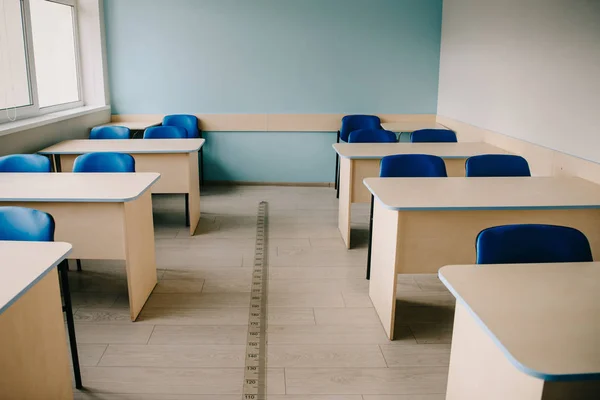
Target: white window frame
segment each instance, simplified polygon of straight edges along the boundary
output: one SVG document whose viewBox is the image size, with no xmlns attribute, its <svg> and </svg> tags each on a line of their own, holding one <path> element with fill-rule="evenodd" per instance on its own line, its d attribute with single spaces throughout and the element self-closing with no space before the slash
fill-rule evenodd
<svg viewBox="0 0 600 400">
<path fill-rule="evenodd" d="M 25 48 L 27 72 L 29 85 L 30 105 L 0 109 L 0 124 L 13 121 L 61 111 L 84 106 L 83 95 L 83 86 L 79 39 L 77 0 L 43 0 L 55 3 L 73 7 L 72 17 L 73 21 L 74 45 L 79 100 L 72 102 L 44 107 L 39 107 L 39 100 L 38 96 L 33 43 L 31 23 L 30 0 L 20 0 Z"/>
</svg>

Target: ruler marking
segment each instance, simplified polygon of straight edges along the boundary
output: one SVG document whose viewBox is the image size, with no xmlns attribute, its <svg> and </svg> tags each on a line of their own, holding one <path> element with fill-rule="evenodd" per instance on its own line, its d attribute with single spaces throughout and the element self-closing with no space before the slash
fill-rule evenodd
<svg viewBox="0 0 600 400">
<path fill-rule="evenodd" d="M 254 262 L 251 286 L 251 293 L 246 350 L 243 396 L 243 400 L 266 400 L 266 338 L 267 318 L 268 252 L 267 240 L 268 224 L 268 202 L 259 202 L 258 209 Z"/>
</svg>

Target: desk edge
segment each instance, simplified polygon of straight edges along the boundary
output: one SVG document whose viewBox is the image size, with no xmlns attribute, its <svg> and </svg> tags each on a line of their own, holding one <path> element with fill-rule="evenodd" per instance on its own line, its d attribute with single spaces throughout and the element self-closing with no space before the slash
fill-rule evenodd
<svg viewBox="0 0 600 400">
<path fill-rule="evenodd" d="M 40 275 L 24 288 L 20 291 L 9 301 L 2 307 L 0 307 L 0 315 L 2 314 L 9 308 L 18 300 L 29 290 L 43 278 L 53 269 L 59 265 L 72 251 L 72 244 L 65 242 L 52 242 L 55 243 L 59 243 L 68 244 L 69 246 L 66 252 L 56 261 L 51 265 L 44 270 Z"/>
<path fill-rule="evenodd" d="M 590 373 L 558 374 L 547 373 L 535 370 L 525 365 L 515 358 L 486 325 L 469 305 L 457 292 L 447 279 L 443 276 L 443 270 L 449 266 L 444 266 L 438 270 L 438 277 L 455 298 L 457 302 L 461 303 L 482 329 L 491 339 L 513 366 L 527 375 L 547 381 L 569 381 L 592 380 L 600 379 L 600 372 Z"/>
</svg>

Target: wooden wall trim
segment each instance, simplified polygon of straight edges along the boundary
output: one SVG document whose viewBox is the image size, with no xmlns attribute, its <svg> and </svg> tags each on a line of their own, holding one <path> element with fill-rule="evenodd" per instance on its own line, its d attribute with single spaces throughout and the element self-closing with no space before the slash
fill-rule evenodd
<svg viewBox="0 0 600 400">
<path fill-rule="evenodd" d="M 228 131 L 301 132 L 333 132 L 338 131 L 343 114 L 194 114 L 201 120 L 201 128 L 205 131 Z M 382 122 L 414 122 L 433 123 L 436 119 L 436 114 L 384 114 L 380 115 Z M 123 114 L 121 115 L 112 115 L 112 122 L 141 121 L 151 121 L 162 118 L 165 114 Z"/>
<path fill-rule="evenodd" d="M 487 130 L 468 124 L 464 122 L 441 116 L 437 116 L 437 122 L 442 124 L 456 131 L 460 141 L 483 141 L 513 153 L 523 156 L 529 163 L 532 175 L 541 176 L 576 176 L 600 185 L 600 164 L 592 161 L 587 160 L 556 150 L 505 135 L 500 133 Z"/>
</svg>

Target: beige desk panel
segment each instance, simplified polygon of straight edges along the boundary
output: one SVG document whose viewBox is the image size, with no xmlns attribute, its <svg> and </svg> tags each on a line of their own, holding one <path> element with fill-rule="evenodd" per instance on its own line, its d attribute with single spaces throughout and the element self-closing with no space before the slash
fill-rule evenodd
<svg viewBox="0 0 600 400">
<path fill-rule="evenodd" d="M 161 179 L 154 184 L 151 189 L 153 193 L 187 193 L 189 190 L 189 170 L 188 163 L 190 157 L 188 153 L 183 153 L 179 154 L 132 154 L 135 160 L 136 173 L 143 172 L 160 173 Z M 60 156 L 61 172 L 72 172 L 74 161 L 79 155 L 71 154 L 62 154 Z"/>
<path fill-rule="evenodd" d="M 66 173 L 62 174 L 46 173 L 1 173 L 0 178 L 0 201 L 9 201 L 17 199 L 21 201 L 58 202 L 62 201 L 69 202 L 85 201 L 110 202 L 118 202 L 129 201 L 136 198 L 161 177 L 158 173 L 119 174 L 111 173 L 92 173 L 80 174 Z"/>
<path fill-rule="evenodd" d="M 13 205 L 37 209 L 49 213 L 54 217 L 56 224 L 55 240 L 69 242 L 74 246 L 70 257 L 82 259 L 104 259 L 125 260 L 128 285 L 128 293 L 132 322 L 136 319 L 157 282 L 151 193 L 147 190 L 137 199 L 129 202 L 97 203 L 75 202 L 70 203 L 58 202 L 0 202 L 0 205 Z"/>
<path fill-rule="evenodd" d="M 381 202 L 391 209 L 429 209 L 476 208 L 537 207 L 561 207 L 600 206 L 600 186 L 580 178 L 572 177 L 526 177 L 462 178 L 367 178 L 364 182 Z"/>
<path fill-rule="evenodd" d="M 93 152 L 115 152 L 132 154 L 141 153 L 185 153 L 198 152 L 205 142 L 205 139 L 198 138 L 196 139 L 135 139 L 125 140 L 121 139 L 99 140 L 91 140 L 87 139 L 75 140 L 67 140 L 39 151 L 38 153 L 47 155 L 60 154 L 74 154 L 78 155 Z"/>
<path fill-rule="evenodd" d="M 447 266 L 440 269 L 439 273 L 456 294 L 489 330 L 515 359 L 527 368 L 546 375 L 566 375 L 600 373 L 600 263 L 585 263 L 531 264 L 507 265 L 463 265 Z"/>
<path fill-rule="evenodd" d="M 506 154 L 507 152 L 499 148 L 483 142 L 460 142 L 456 143 L 339 143 L 333 144 L 334 150 L 343 158 L 380 159 L 385 156 L 400 154 L 426 154 L 439 156 L 445 159 L 450 158 L 458 158 L 465 159 L 475 155 L 488 154 Z"/>
<path fill-rule="evenodd" d="M 57 271 L 54 269 L 34 285 L 13 304 L 0 315 L 0 379 L 1 397 L 7 399 L 30 399 L 34 400 L 59 399 L 73 399 L 73 394 L 65 329 Z"/>
<path fill-rule="evenodd" d="M 582 231 L 589 238 L 594 254 L 600 255 L 600 209 L 551 209 L 529 210 L 423 211 L 397 211 L 386 208 L 376 200 L 374 211 L 373 240 L 370 288 L 371 298 L 390 339 L 393 339 L 393 331 L 395 315 L 394 310 L 396 290 L 395 286 L 390 286 L 397 273 L 413 274 L 418 273 L 435 273 L 443 266 L 449 264 L 472 264 L 476 261 L 475 242 L 477 234 L 483 229 L 499 225 L 521 223 L 537 223 L 563 225 L 574 227 Z M 397 254 L 394 262 L 382 260 L 380 254 Z M 380 293 L 392 290 L 394 294 L 384 301 L 380 300 Z M 377 240 L 383 236 L 392 236 L 394 240 Z M 389 220 L 398 222 L 393 226 L 389 226 Z"/>
<path fill-rule="evenodd" d="M 431 123 L 409 122 L 389 122 L 387 123 L 382 123 L 381 126 L 383 129 L 388 130 L 394 132 L 412 132 L 416 130 L 425 129 L 450 129 L 445 126 L 441 124 L 437 123 Z"/>
<path fill-rule="evenodd" d="M 575 400 L 597 400 L 600 389 L 600 381 L 545 381 L 526 374 L 517 369 L 506 357 L 490 336 L 486 333 L 462 304 L 458 301 L 456 306 L 446 400 L 468 400 L 472 399 L 501 400 L 560 400 L 564 399 Z M 550 354 L 567 354 L 561 347 L 557 346 L 543 353 Z M 519 326 L 508 318 L 505 325 Z M 520 328 L 520 333 L 527 335 L 528 331 Z M 577 342 L 577 338 L 571 338 L 573 342 Z M 553 333 L 546 331 L 544 335 Z M 533 303 L 529 297 L 528 302 Z"/>
</svg>

